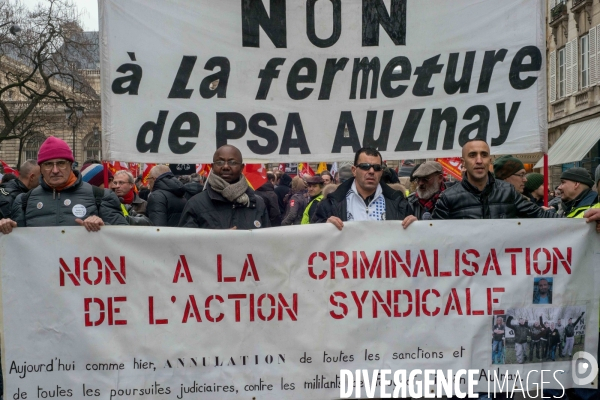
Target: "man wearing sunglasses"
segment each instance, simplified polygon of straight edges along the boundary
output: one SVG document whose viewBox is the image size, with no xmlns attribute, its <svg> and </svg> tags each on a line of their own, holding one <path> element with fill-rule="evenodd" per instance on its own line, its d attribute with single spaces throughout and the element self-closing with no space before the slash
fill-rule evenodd
<svg viewBox="0 0 600 400">
<path fill-rule="evenodd" d="M 72 170 L 74 159 L 73 153 L 67 143 L 55 137 L 49 137 L 40 148 L 37 161 L 40 166 L 41 174 L 40 185 L 28 192 L 18 196 L 13 204 L 12 211 L 12 219 L 0 219 L 0 231 L 5 234 L 10 233 L 14 227 L 75 226 L 82 225 L 89 231 L 99 231 L 102 225 L 128 225 L 121 211 L 120 202 L 115 194 L 111 191 L 95 187 L 83 181 L 80 173 Z"/>
<path fill-rule="evenodd" d="M 263 199 L 252 190 L 243 174 L 244 165 L 241 152 L 236 147 L 229 145 L 223 145 L 213 155 L 212 169 L 207 181 L 204 191 L 194 196 L 187 202 L 178 226 L 182 227 L 212 229 L 256 229 L 270 226 L 270 219 Z"/>
<path fill-rule="evenodd" d="M 411 209 L 403 193 L 395 191 L 385 184 L 380 182 L 384 168 L 381 155 L 375 148 L 362 148 L 356 152 L 352 172 L 354 177 L 341 184 L 336 190 L 320 202 L 312 222 L 321 223 L 328 222 L 333 224 L 342 231 L 344 221 L 391 220 L 404 220 L 408 217 L 413 218 Z"/>
</svg>

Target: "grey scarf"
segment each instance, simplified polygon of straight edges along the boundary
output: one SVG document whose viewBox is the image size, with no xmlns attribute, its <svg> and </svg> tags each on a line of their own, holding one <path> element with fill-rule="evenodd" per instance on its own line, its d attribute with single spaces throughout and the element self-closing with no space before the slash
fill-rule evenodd
<svg viewBox="0 0 600 400">
<path fill-rule="evenodd" d="M 249 198 L 246 192 L 248 188 L 248 184 L 244 175 L 240 175 L 240 180 L 234 184 L 230 184 L 214 173 L 210 173 L 208 180 L 208 184 L 210 185 L 211 189 L 220 194 L 226 199 L 233 203 L 239 203 L 248 207 L 250 203 Z"/>
</svg>

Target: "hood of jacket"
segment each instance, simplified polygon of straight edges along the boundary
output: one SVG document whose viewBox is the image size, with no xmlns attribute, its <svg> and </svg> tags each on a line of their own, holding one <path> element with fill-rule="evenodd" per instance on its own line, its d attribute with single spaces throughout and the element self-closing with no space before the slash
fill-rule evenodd
<svg viewBox="0 0 600 400">
<path fill-rule="evenodd" d="M 183 197 L 186 192 L 184 184 L 179 181 L 170 171 L 159 176 L 156 180 L 152 190 L 153 192 L 157 190 L 164 190 L 169 192 L 173 194 L 178 197 Z"/>
<path fill-rule="evenodd" d="M 257 189 L 256 190 L 256 191 L 267 192 L 274 192 L 274 185 L 269 181 L 267 182 Z"/>
<path fill-rule="evenodd" d="M 21 192 L 25 192 L 29 191 L 29 188 L 22 183 L 20 179 L 17 178 L 12 180 L 11 181 L 0 184 L 0 188 L 9 189 L 11 192 L 16 190 Z"/>
<path fill-rule="evenodd" d="M 285 174 L 283 174 L 280 179 L 279 184 L 283 186 L 289 187 L 291 188 L 292 179 L 289 175 Z"/>
</svg>

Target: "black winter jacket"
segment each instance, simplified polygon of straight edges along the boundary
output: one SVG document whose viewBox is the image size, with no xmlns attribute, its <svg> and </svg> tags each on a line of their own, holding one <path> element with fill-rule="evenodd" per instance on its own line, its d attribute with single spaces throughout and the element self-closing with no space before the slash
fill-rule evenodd
<svg viewBox="0 0 600 400">
<path fill-rule="evenodd" d="M 187 201 L 184 196 L 186 192 L 184 186 L 170 171 L 159 176 L 156 180 L 147 202 L 147 215 L 155 226 L 162 226 L 177 227 L 183 210 Z"/>
<path fill-rule="evenodd" d="M 183 212 L 179 225 L 180 227 L 214 229 L 229 229 L 235 227 L 243 230 L 270 227 L 270 222 L 264 201 L 249 187 L 246 192 L 250 200 L 249 206 L 231 202 L 215 191 L 207 184 L 205 190 L 188 201 Z"/>
<path fill-rule="evenodd" d="M 198 182 L 194 181 L 184 184 L 185 191 L 186 189 L 185 198 L 188 200 L 195 195 L 203 191 L 203 185 Z"/>
<path fill-rule="evenodd" d="M 5 183 L 0 184 L 0 218 L 11 218 L 11 211 L 12 205 L 14 201 L 19 194 L 28 192 L 30 190 L 17 178 Z"/>
<path fill-rule="evenodd" d="M 436 204 L 432 219 L 499 219 L 522 218 L 558 218 L 555 212 L 544 210 L 533 203 L 517 192 L 512 184 L 496 179 L 489 173 L 489 180 L 484 190 L 480 191 L 468 182 L 466 175 L 461 183 L 453 186 L 444 191 Z"/>
<path fill-rule="evenodd" d="M 513 316 L 508 316 L 507 322 L 507 326 L 512 327 L 514 331 L 515 337 L 515 342 L 520 344 L 527 343 L 527 338 L 531 333 L 528 322 L 529 321 L 525 320 L 523 326 L 517 322 L 513 323 Z"/>
<path fill-rule="evenodd" d="M 268 211 L 271 226 L 281 226 L 281 213 L 279 207 L 278 201 L 278 197 L 274 190 L 274 186 L 271 182 L 267 182 L 259 188 L 254 193 L 262 198 Z"/>
<path fill-rule="evenodd" d="M 279 185 L 273 189 L 278 197 L 278 202 L 281 216 L 285 213 L 286 205 L 285 198 L 288 193 L 291 192 L 291 187 L 292 179 L 288 174 L 283 174 L 280 179 Z"/>
<path fill-rule="evenodd" d="M 104 195 L 100 203 L 100 208 L 98 209 L 92 186 L 88 183 L 82 181 L 78 171 L 74 171 L 78 178 L 75 183 L 59 192 L 55 191 L 41 179 L 40 185 L 30 191 L 25 212 L 23 212 L 22 201 L 24 194 L 19 195 L 13 204 L 11 218 L 21 227 L 73 226 L 77 226 L 75 219 L 79 218 L 83 220 L 90 216 L 99 216 L 106 225 L 128 225 L 122 213 L 120 202 L 114 192 L 104 189 Z"/>
<path fill-rule="evenodd" d="M 347 221 L 347 205 L 346 196 L 352 187 L 355 178 L 351 178 L 341 184 L 335 191 L 319 202 L 316 212 L 310 223 L 325 223 L 330 216 L 335 216 L 339 218 L 343 221 Z M 412 214 L 412 210 L 403 193 L 391 189 L 387 184 L 380 182 L 382 192 L 386 205 L 386 209 L 385 220 L 402 220 L 407 216 Z"/>
</svg>

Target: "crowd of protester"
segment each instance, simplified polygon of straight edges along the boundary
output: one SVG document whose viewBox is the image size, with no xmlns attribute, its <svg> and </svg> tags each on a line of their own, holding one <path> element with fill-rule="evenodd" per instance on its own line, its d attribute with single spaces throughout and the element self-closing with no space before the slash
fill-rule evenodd
<svg viewBox="0 0 600 400">
<path fill-rule="evenodd" d="M 412 166 L 409 179 L 399 178 L 395 170 L 386 166 L 379 152 L 372 148 L 363 148 L 356 152 L 353 164 L 343 166 L 333 175 L 327 171 L 314 176 L 291 176 L 278 169 L 267 173 L 267 183 L 253 191 L 242 173 L 244 166 L 241 152 L 232 145 L 221 146 L 214 154 L 211 173 L 205 178 L 197 174 L 176 177 L 166 165 L 157 165 L 150 171 L 146 185 L 127 171 L 119 171 L 109 178 L 109 188 L 104 188 L 104 172 L 102 164 L 96 160 L 87 160 L 79 171 L 73 169 L 74 157 L 71 148 L 61 139 L 50 137 L 41 145 L 37 160 L 28 160 L 19 168 L 19 176 L 5 176 L 0 185 L 0 232 L 7 234 L 21 227 L 64 226 L 82 225 L 89 231 L 99 231 L 103 225 L 124 225 L 159 226 L 216 229 L 253 229 L 282 226 L 330 223 L 342 231 L 345 222 L 399 220 L 405 229 L 418 220 L 525 218 L 586 218 L 588 222 L 597 221 L 596 231 L 600 232 L 600 206 L 597 192 L 593 190 L 600 180 L 600 166 L 596 171 L 595 178 L 584 168 L 570 168 L 562 173 L 560 186 L 556 187 L 548 207 L 544 207 L 544 176 L 536 173 L 527 174 L 522 161 L 509 155 L 498 158 L 492 163 L 488 143 L 477 139 L 466 142 L 462 150 L 463 181 L 451 182 L 445 179 L 442 166 L 433 160 Z M 584 391 L 579 393 L 581 398 L 589 398 Z"/>
</svg>

